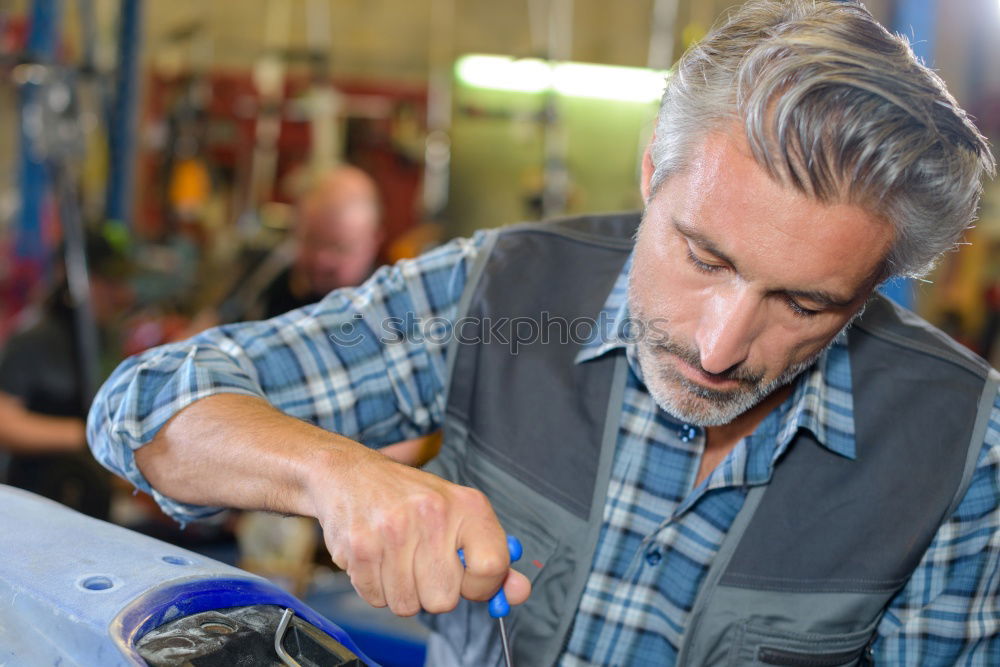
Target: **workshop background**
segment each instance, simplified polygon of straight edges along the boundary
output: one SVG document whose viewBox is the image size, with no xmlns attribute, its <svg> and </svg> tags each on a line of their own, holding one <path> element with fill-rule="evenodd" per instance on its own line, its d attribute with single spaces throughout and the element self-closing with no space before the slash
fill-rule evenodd
<svg viewBox="0 0 1000 667">
<path fill-rule="evenodd" d="M 296 213 L 293 204 L 313 175 L 343 162 L 358 166 L 374 178 L 379 191 L 383 229 L 379 261 L 392 262 L 485 227 L 570 214 L 639 208 L 639 160 L 650 135 L 665 75 L 682 50 L 703 36 L 732 0 L 280 0 L 0 0 L 0 356 L 0 407 L 73 420 L 108 372 L 125 356 L 226 320 L 227 307 L 255 272 L 285 248 Z M 421 631 L 405 621 L 374 615 L 350 596 L 317 547 L 314 527 L 227 515 L 180 531 L 145 497 L 93 470 L 31 458 L 0 430 L 0 482 L 18 469 L 28 484 L 59 497 L 79 496 L 82 508 L 127 526 L 271 575 L 344 624 L 361 643 L 369 630 L 375 642 L 400 641 L 401 653 L 381 657 L 385 664 L 420 664 Z M 996 148 L 1000 130 L 1000 0 L 872 0 L 865 4 L 883 24 L 909 37 L 917 54 L 938 71 Z M 1000 366 L 1000 180 L 987 183 L 983 208 L 962 252 L 948 256 L 929 281 L 891 284 L 891 294 Z M 61 371 L 79 394 L 69 409 L 50 397 L 17 393 L 26 376 Z M 17 337 L 59 307 L 65 328 L 30 346 Z M 72 354 L 47 354 L 46 344 L 70 338 Z M 95 289 L 87 269 L 112 283 Z M 92 484 L 108 484 L 107 497 L 89 492 Z"/>
</svg>

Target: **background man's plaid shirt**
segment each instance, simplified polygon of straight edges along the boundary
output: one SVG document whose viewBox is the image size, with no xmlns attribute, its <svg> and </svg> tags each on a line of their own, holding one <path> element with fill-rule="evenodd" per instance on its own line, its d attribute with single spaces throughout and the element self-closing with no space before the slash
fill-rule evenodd
<svg viewBox="0 0 1000 667">
<path fill-rule="evenodd" d="M 214 393 L 227 392 L 264 397 L 281 410 L 374 447 L 426 434 L 442 426 L 444 412 L 447 343 L 439 338 L 387 342 L 380 333 L 387 318 L 427 320 L 434 317 L 453 318 L 472 263 L 491 231 L 450 243 L 418 259 L 379 270 L 363 287 L 335 291 L 321 302 L 268 321 L 225 326 L 204 333 L 189 342 L 161 347 L 124 362 L 103 387 L 90 414 L 88 434 L 94 453 L 105 465 L 156 497 L 165 511 L 183 523 L 217 511 L 176 502 L 152 489 L 136 467 L 132 451 L 147 442 L 172 415 L 195 400 Z M 809 429 L 823 445 L 842 457 L 855 456 L 849 360 L 843 340 L 838 340 L 797 382 L 793 394 L 697 488 L 693 488 L 704 437 L 702 430 L 678 422 L 656 407 L 632 362 L 600 539 L 576 618 L 561 660 L 562 665 L 672 665 L 698 588 L 750 486 L 768 483 L 775 462 L 799 427 Z M 1000 400 L 998 396 L 972 483 L 958 510 L 941 527 L 910 581 L 891 603 L 879 627 L 874 649 L 876 662 L 897 665 L 1000 665 Z M 627 265 L 604 305 L 606 313 L 619 323 L 627 316 L 625 294 Z M 613 335 L 582 346 L 577 364 L 629 346 Z M 357 344 L 336 345 L 347 338 Z"/>
</svg>

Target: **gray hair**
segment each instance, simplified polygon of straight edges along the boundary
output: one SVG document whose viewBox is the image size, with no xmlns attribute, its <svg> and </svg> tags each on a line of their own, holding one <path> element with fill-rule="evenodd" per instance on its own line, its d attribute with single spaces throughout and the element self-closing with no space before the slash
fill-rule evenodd
<svg viewBox="0 0 1000 667">
<path fill-rule="evenodd" d="M 774 179 L 824 203 L 853 203 L 891 222 L 896 238 L 880 277 L 925 275 L 944 251 L 952 249 L 976 216 L 984 173 L 992 175 L 996 167 L 987 142 L 933 71 L 919 63 L 905 38 L 888 33 L 859 3 L 828 0 L 752 0 L 683 55 L 667 83 L 650 152 L 654 168 L 651 193 L 669 176 L 683 169 L 693 148 L 709 133 L 742 125 L 754 158 Z"/>
</svg>

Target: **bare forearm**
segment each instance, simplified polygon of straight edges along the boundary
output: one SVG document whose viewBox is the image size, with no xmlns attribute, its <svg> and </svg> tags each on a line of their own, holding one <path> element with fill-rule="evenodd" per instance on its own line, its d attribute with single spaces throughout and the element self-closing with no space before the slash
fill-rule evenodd
<svg viewBox="0 0 1000 667">
<path fill-rule="evenodd" d="M 283 414 L 261 399 L 235 394 L 219 394 L 193 403 L 172 418 L 150 443 L 136 450 L 136 463 L 153 487 L 165 495 L 187 503 L 265 510 L 309 516 L 317 514 L 307 491 L 310 477 L 318 467 L 329 468 L 328 462 L 340 458 L 344 468 L 349 467 L 352 455 L 362 448 L 358 444 Z"/>
</svg>

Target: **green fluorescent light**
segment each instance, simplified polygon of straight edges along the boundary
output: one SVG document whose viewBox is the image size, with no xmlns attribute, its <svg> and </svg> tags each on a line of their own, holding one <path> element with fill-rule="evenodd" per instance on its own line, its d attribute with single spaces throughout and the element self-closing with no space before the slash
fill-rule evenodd
<svg viewBox="0 0 1000 667">
<path fill-rule="evenodd" d="M 661 98 L 667 72 L 640 68 L 574 63 L 552 63 L 536 59 L 517 59 L 506 56 L 480 55 L 466 55 L 456 62 L 456 77 L 463 83 L 473 87 L 516 92 L 537 93 L 551 90 L 566 96 L 637 102 L 653 102 Z"/>
<path fill-rule="evenodd" d="M 553 87 L 557 92 L 569 96 L 639 102 L 651 102 L 661 99 L 664 87 L 666 73 L 647 69 L 615 66 L 572 63 L 561 63 L 554 66 Z"/>
<path fill-rule="evenodd" d="M 549 90 L 552 84 L 552 68 L 547 62 L 536 59 L 515 59 L 503 56 L 469 55 L 459 59 L 456 66 L 457 77 L 466 84 L 475 87 L 518 92 L 535 93 Z"/>
</svg>

